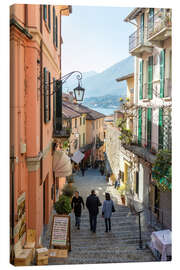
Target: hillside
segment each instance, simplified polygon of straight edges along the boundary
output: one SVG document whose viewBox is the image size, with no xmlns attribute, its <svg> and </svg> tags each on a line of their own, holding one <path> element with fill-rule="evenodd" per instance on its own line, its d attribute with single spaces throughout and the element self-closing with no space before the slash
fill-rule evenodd
<svg viewBox="0 0 180 270">
<path fill-rule="evenodd" d="M 126 82 L 117 82 L 116 80 L 117 78 L 133 72 L 134 68 L 134 59 L 131 55 L 129 57 L 113 65 L 102 72 L 101 73 L 97 73 L 93 71 L 83 73 L 82 87 L 85 88 L 85 96 L 86 98 L 91 97 L 96 97 L 109 95 L 121 97 L 119 96 L 125 96 L 126 94 Z M 74 77 L 68 80 L 64 85 L 63 89 L 67 91 L 67 90 L 71 90 L 77 86 L 76 74 Z"/>
</svg>

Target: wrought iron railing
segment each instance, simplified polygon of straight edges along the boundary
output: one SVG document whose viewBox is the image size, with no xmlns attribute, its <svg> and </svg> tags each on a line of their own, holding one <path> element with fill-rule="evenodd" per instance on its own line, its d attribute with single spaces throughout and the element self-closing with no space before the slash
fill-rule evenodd
<svg viewBox="0 0 180 270">
<path fill-rule="evenodd" d="M 146 32 L 148 31 L 145 31 L 145 27 L 139 27 L 134 33 L 129 36 L 129 50 L 130 52 L 141 45 L 143 45 L 144 44 L 144 40 L 146 40 Z"/>
<path fill-rule="evenodd" d="M 63 127 L 62 130 L 57 130 L 59 131 L 55 130 L 53 132 L 53 137 L 58 137 L 60 138 L 63 137 L 61 138 L 66 137 L 66 138 L 70 137 L 71 133 L 71 129 L 66 127 Z"/>
<path fill-rule="evenodd" d="M 171 13 L 169 10 L 168 12 L 163 9 L 160 9 L 156 14 L 148 19 L 147 30 L 147 36 L 148 40 L 150 38 L 157 33 L 159 33 L 163 28 L 167 27 L 171 27 L 172 23 L 171 22 Z"/>
</svg>

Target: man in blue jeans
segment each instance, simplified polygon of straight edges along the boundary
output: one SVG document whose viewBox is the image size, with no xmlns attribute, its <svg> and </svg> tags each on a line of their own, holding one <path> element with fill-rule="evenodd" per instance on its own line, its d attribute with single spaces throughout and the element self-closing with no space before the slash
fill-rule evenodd
<svg viewBox="0 0 180 270">
<path fill-rule="evenodd" d="M 96 195 L 94 190 L 92 190 L 90 195 L 87 197 L 86 204 L 87 209 L 88 207 L 89 214 L 90 226 L 90 230 L 95 233 L 96 232 L 97 216 L 99 212 L 99 206 L 101 206 L 101 203 L 99 199 Z"/>
</svg>

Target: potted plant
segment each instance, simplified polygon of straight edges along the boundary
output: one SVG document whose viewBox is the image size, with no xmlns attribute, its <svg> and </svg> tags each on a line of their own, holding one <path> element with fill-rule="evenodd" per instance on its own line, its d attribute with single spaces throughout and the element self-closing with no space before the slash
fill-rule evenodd
<svg viewBox="0 0 180 270">
<path fill-rule="evenodd" d="M 62 214 L 68 215 L 70 214 L 72 210 L 71 206 L 71 202 L 69 197 L 64 195 L 60 195 L 59 198 L 59 199 L 56 203 L 55 201 L 54 208 L 57 213 L 57 214 L 64 215 Z"/>
</svg>

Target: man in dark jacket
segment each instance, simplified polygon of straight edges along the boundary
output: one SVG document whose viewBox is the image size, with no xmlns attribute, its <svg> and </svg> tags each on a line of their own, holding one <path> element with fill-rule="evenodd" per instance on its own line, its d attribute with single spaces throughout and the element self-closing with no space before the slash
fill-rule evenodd
<svg viewBox="0 0 180 270">
<path fill-rule="evenodd" d="M 88 208 L 89 212 L 90 228 L 91 231 L 95 233 L 96 232 L 97 216 L 99 212 L 99 211 L 98 207 L 101 206 L 101 203 L 99 199 L 96 195 L 94 190 L 92 190 L 91 193 L 92 194 L 88 196 L 86 202 L 86 207 Z"/>
<path fill-rule="evenodd" d="M 81 209 L 82 209 L 81 205 L 82 205 L 84 209 L 84 202 L 81 196 L 79 196 L 79 192 L 77 191 L 75 191 L 75 195 L 72 200 L 71 205 L 73 212 L 74 210 L 75 218 L 75 227 L 76 225 L 78 230 L 80 229 L 80 225 Z"/>
</svg>

